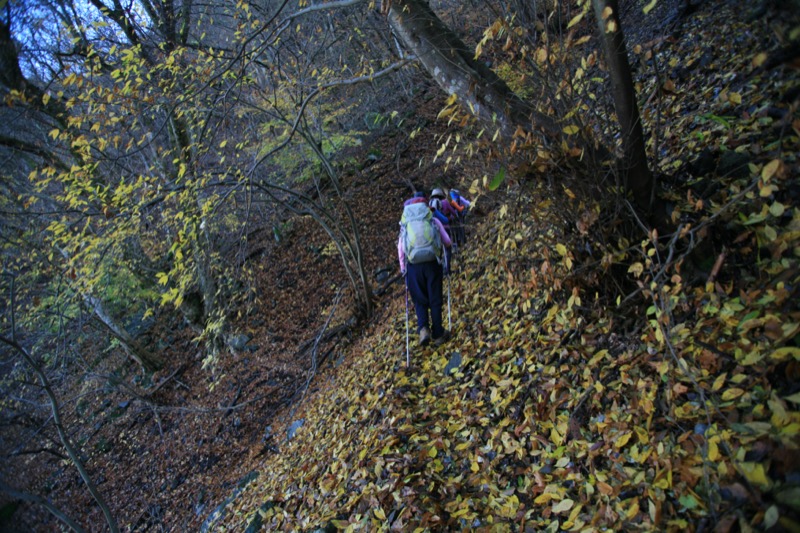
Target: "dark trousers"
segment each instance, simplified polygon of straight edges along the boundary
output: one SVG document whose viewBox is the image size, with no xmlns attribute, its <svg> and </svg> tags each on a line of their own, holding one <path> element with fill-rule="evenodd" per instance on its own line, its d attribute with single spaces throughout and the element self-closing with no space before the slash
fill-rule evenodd
<svg viewBox="0 0 800 533">
<path fill-rule="evenodd" d="M 445 334 L 442 322 L 442 311 L 443 299 L 442 295 L 443 273 L 442 265 L 435 261 L 416 264 L 409 264 L 407 268 L 407 286 L 415 307 L 417 318 L 418 332 L 423 328 L 429 328 L 429 310 L 432 338 L 438 338 Z"/>
<path fill-rule="evenodd" d="M 459 214 L 453 222 L 451 222 L 451 230 L 450 235 L 453 241 L 458 245 L 463 245 L 466 240 L 465 223 L 466 215 Z"/>
</svg>

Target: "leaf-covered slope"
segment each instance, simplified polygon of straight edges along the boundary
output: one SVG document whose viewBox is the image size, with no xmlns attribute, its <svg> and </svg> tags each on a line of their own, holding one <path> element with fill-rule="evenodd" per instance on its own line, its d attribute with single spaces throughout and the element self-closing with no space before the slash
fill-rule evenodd
<svg viewBox="0 0 800 533">
<path fill-rule="evenodd" d="M 457 529 L 506 524 L 500 529 L 684 529 L 706 519 L 716 522 L 733 503 L 754 502 L 763 495 L 796 505 L 796 489 L 786 488 L 787 472 L 797 472 L 791 459 L 800 423 L 794 396 L 787 401 L 768 379 L 776 363 L 796 354 L 796 349 L 779 350 L 746 367 L 719 349 L 704 347 L 714 327 L 725 327 L 705 308 L 697 309 L 698 320 L 679 344 L 659 343 L 652 328 L 626 338 L 614 333 L 615 318 L 578 289 L 564 290 L 575 259 L 558 227 L 547 221 L 558 219 L 571 198 L 547 199 L 535 192 L 522 195 L 515 207 L 499 207 L 473 233 L 451 281 L 454 339 L 439 349 L 420 349 L 412 339 L 412 368 L 405 368 L 405 313 L 402 289 L 386 312 L 383 325 L 374 327 L 347 355 L 346 363 L 330 374 L 323 388 L 301 408 L 305 423 L 296 436 L 261 466 L 262 476 L 248 487 L 220 529 L 239 531 L 255 520 L 267 529 L 302 530 L 323 527 L 411 530 L 417 527 Z M 445 367 L 457 353 L 462 362 L 455 373 L 446 376 Z M 727 323 L 740 319 L 731 305 Z M 759 508 L 749 508 L 747 522 Z"/>
</svg>

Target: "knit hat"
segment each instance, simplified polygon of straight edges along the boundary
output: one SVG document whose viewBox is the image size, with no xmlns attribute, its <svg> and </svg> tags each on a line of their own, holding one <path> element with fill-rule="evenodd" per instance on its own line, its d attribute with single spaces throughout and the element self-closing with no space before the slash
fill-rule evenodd
<svg viewBox="0 0 800 533">
<path fill-rule="evenodd" d="M 425 195 L 424 191 L 416 191 L 413 197 L 416 198 L 424 198 L 425 196 Z"/>
<path fill-rule="evenodd" d="M 444 192 L 439 188 L 435 188 L 431 193 L 431 197 L 433 198 L 437 197 L 444 198 L 445 196 Z"/>
</svg>

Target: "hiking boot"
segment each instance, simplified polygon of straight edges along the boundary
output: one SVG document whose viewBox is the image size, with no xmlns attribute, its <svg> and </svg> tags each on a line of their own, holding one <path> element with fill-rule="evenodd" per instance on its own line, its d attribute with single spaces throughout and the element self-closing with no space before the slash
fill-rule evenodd
<svg viewBox="0 0 800 533">
<path fill-rule="evenodd" d="M 451 336 L 451 334 L 448 330 L 444 330 L 444 332 L 442 336 L 435 339 L 433 339 L 433 345 L 438 347 L 439 346 L 440 346 L 449 340 Z"/>
<path fill-rule="evenodd" d="M 428 328 L 422 328 L 420 331 L 420 345 L 424 346 L 428 344 L 430 342 L 431 338 L 431 334 Z"/>
</svg>

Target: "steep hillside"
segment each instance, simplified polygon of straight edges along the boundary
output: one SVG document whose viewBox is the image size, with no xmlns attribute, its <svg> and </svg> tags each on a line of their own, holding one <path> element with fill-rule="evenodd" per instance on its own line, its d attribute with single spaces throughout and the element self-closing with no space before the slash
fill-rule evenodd
<svg viewBox="0 0 800 533">
<path fill-rule="evenodd" d="M 794 388 L 783 379 L 778 363 L 797 356 L 797 348 L 778 350 L 756 363 L 741 361 L 715 346 L 714 329 L 739 320 L 719 319 L 702 300 L 717 297 L 721 307 L 734 310 L 737 298 L 712 291 L 693 302 L 698 321 L 682 324 L 681 341 L 659 343 L 657 329 L 620 330 L 618 317 L 591 293 L 569 288 L 569 278 L 581 265 L 562 243 L 567 241 L 561 223 L 565 205 L 579 210 L 581 201 L 538 188 L 519 192 L 513 204 L 502 206 L 473 231 L 450 284 L 454 338 L 440 349 L 420 349 L 412 339 L 411 368 L 405 366 L 405 314 L 402 286 L 396 290 L 394 305 L 385 311 L 385 323 L 375 326 L 349 350 L 342 364 L 320 376 L 320 390 L 296 412 L 303 426 L 258 468 L 261 474 L 229 507 L 218 530 L 240 531 L 262 523 L 265 530 L 311 530 L 318 527 L 401 530 L 498 528 L 502 530 L 663 529 L 683 530 L 711 523 L 763 524 L 769 509 L 791 526 L 794 522 L 798 415 L 784 398 Z"/>
</svg>

